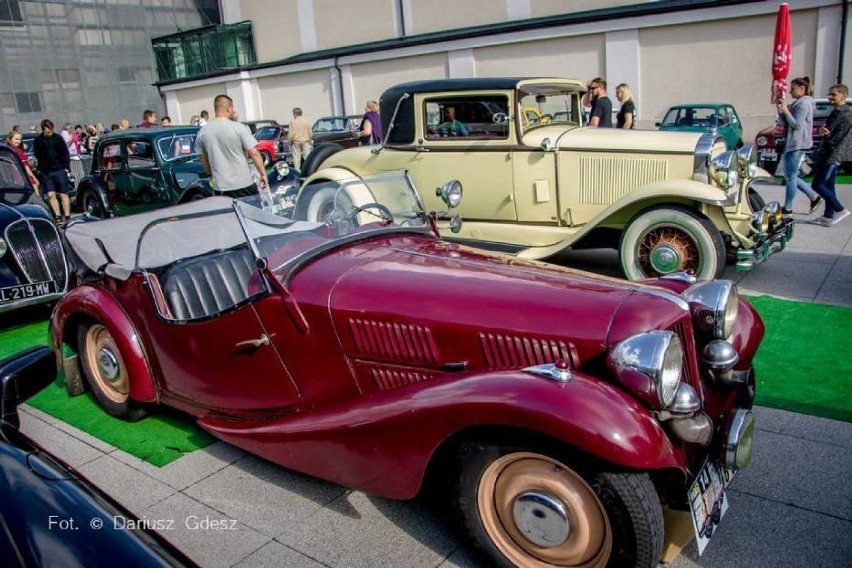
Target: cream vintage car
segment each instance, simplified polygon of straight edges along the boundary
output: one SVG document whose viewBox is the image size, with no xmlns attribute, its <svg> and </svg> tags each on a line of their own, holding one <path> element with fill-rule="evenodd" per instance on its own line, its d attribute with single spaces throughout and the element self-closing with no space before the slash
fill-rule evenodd
<svg viewBox="0 0 852 568">
<path fill-rule="evenodd" d="M 784 247 L 793 234 L 793 221 L 782 216 L 778 203 L 765 204 L 751 186 L 758 170 L 753 145 L 729 151 L 722 138 L 713 134 L 583 128 L 580 99 L 585 89 L 580 81 L 561 78 L 484 78 L 423 81 L 394 86 L 383 93 L 379 103 L 385 140 L 382 146 L 342 149 L 334 145 L 317 145 L 304 168 L 305 179 L 297 201 L 297 213 L 319 221 L 330 211 L 334 192 L 314 182 L 334 182 L 384 171 L 406 170 L 424 196 L 426 209 L 441 208 L 440 197 L 429 191 L 451 178 L 460 180 L 466 195 L 458 210 L 465 222 L 444 237 L 478 247 L 509 252 L 525 258 L 542 259 L 568 248 L 617 247 L 624 272 L 629 279 L 641 279 L 685 271 L 707 279 L 720 276 L 727 261 L 735 262 L 739 270 L 750 270 Z M 354 201 L 370 200 L 368 196 L 352 196 Z"/>
</svg>

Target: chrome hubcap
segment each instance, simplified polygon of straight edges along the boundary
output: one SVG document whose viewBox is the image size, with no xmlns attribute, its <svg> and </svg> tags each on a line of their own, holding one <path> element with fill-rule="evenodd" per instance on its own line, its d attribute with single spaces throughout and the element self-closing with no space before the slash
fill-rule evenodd
<svg viewBox="0 0 852 568">
<path fill-rule="evenodd" d="M 571 532 L 570 521 L 564 503 L 545 493 L 537 491 L 529 491 L 519 495 L 516 499 L 513 508 L 513 518 L 518 529 L 526 538 L 539 547 L 548 548 L 559 546 L 566 542 Z"/>
<path fill-rule="evenodd" d="M 119 376 L 119 363 L 114 353 L 107 347 L 103 347 L 98 351 L 97 358 L 99 371 L 102 376 L 111 382 L 115 382 Z"/>
<path fill-rule="evenodd" d="M 660 244 L 652 249 L 650 256 L 650 261 L 652 266 L 655 271 L 661 274 L 666 274 L 674 272 L 680 266 L 681 260 L 679 253 L 677 249 L 668 244 Z"/>
</svg>

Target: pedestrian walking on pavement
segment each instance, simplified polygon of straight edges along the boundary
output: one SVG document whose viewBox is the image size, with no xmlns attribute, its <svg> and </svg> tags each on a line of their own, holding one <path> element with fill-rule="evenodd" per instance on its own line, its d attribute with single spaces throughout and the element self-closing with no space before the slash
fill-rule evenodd
<svg viewBox="0 0 852 568">
<path fill-rule="evenodd" d="M 836 193 L 836 179 L 839 166 L 844 162 L 852 161 L 852 109 L 845 103 L 850 89 L 845 85 L 837 84 L 830 88 L 827 97 L 830 104 L 834 107 L 825 124 L 818 132 L 824 137 L 819 157 L 815 166 L 812 187 L 825 201 L 825 210 L 823 215 L 813 221 L 814 225 L 830 226 L 836 224 L 850 216 L 850 211 L 840 203 Z"/>
<path fill-rule="evenodd" d="M 293 118 L 289 124 L 288 139 L 291 149 L 295 168 L 300 169 L 311 149 L 312 139 L 312 134 L 311 125 L 306 118 L 302 116 L 302 109 L 298 107 L 293 109 Z"/>
<path fill-rule="evenodd" d="M 799 177 L 799 170 L 806 153 L 813 145 L 812 133 L 815 102 L 811 95 L 810 79 L 806 77 L 798 77 L 791 81 L 789 91 L 794 101 L 788 106 L 785 97 L 781 96 L 776 103 L 778 114 L 787 126 L 785 146 L 782 161 L 786 186 L 785 202 L 781 212 L 786 215 L 792 215 L 793 204 L 797 189 L 803 192 L 810 200 L 810 213 L 814 212 L 822 199 L 806 182 Z"/>
<path fill-rule="evenodd" d="M 214 117 L 198 132 L 196 146 L 202 167 L 212 176 L 217 194 L 233 197 L 242 197 L 258 194 L 258 188 L 253 178 L 251 169 L 246 159 L 247 153 L 257 170 L 261 189 L 267 188 L 268 184 L 266 172 L 260 155 L 256 148 L 257 142 L 246 125 L 234 120 L 235 112 L 232 99 L 226 95 L 218 95 L 214 100 Z"/>
<path fill-rule="evenodd" d="M 68 147 L 62 137 L 54 132 L 54 123 L 49 119 L 44 119 L 41 123 L 42 133 L 36 137 L 33 143 L 35 156 L 38 162 L 40 179 L 42 188 L 45 193 L 57 224 L 62 224 L 70 218 L 69 180 L 70 158 Z"/>
<path fill-rule="evenodd" d="M 591 102 L 591 108 L 589 120 L 589 126 L 594 127 L 612 127 L 612 104 L 606 93 L 607 83 L 602 77 L 597 77 L 589 83 L 588 92 L 589 99 Z"/>
</svg>

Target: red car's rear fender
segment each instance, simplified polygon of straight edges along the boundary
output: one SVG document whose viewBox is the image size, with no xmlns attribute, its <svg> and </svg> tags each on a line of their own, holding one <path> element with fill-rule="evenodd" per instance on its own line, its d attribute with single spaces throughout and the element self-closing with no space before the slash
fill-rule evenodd
<svg viewBox="0 0 852 568">
<path fill-rule="evenodd" d="M 198 422 L 218 437 L 282 465 L 341 484 L 391 498 L 411 498 L 418 492 L 431 459 L 446 441 L 470 429 L 488 425 L 491 433 L 503 426 L 535 432 L 614 465 L 641 471 L 685 466 L 680 451 L 674 447 L 657 421 L 635 400 L 617 388 L 579 373 L 566 384 L 514 371 L 455 379 L 450 375 L 360 398 L 351 403 L 264 421 L 237 422 L 203 418 Z"/>
<path fill-rule="evenodd" d="M 84 285 L 73 290 L 63 297 L 54 309 L 51 319 L 50 332 L 53 346 L 61 360 L 63 343 L 73 346 L 75 350 L 79 350 L 76 337 L 78 325 L 96 320 L 107 328 L 115 341 L 119 349 L 130 378 L 130 395 L 132 399 L 141 402 L 157 402 L 157 391 L 151 370 L 139 334 L 124 311 L 113 297 L 102 289 L 91 286 Z"/>
</svg>

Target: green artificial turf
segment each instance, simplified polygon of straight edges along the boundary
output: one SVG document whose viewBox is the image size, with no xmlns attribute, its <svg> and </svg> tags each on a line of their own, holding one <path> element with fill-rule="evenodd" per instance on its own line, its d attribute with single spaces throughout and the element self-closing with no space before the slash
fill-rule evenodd
<svg viewBox="0 0 852 568">
<path fill-rule="evenodd" d="M 754 361 L 757 383 L 757 404 L 823 417 L 852 422 L 852 309 L 777 299 L 769 296 L 748 298 L 765 321 L 766 335 Z M 69 397 L 64 387 L 64 379 L 61 373 L 56 382 L 30 400 L 29 404 L 143 460 L 161 467 L 184 454 L 210 444 L 215 440 L 197 427 L 190 417 L 160 407 L 155 414 L 135 423 L 129 423 L 112 418 L 99 407 L 91 394 Z M 10 327 L 0 327 L 0 359 L 35 344 L 47 344 L 47 321 L 39 320 Z"/>
<path fill-rule="evenodd" d="M 54 383 L 29 400 L 28 404 L 140 459 L 161 467 L 179 458 L 184 454 L 211 444 L 215 439 L 199 428 L 191 418 L 162 408 L 155 414 L 134 423 L 129 423 L 112 417 L 104 412 L 90 393 L 69 398 L 64 383 L 64 376 L 60 369 L 59 375 Z M 3 329 L 0 334 L 0 359 L 34 345 L 48 345 L 48 321 L 39 320 Z"/>
<path fill-rule="evenodd" d="M 757 404 L 823 417 L 852 422 L 852 326 L 852 309 L 848 308 L 783 300 L 767 296 L 747 298 L 764 319 L 766 334 L 755 359 L 755 369 L 757 384 Z"/>
</svg>

